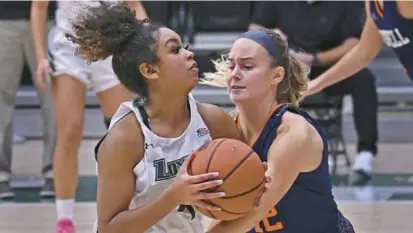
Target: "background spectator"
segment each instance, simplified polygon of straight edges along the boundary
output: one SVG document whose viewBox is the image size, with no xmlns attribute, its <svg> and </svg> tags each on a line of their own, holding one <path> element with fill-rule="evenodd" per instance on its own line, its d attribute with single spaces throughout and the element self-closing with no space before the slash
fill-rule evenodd
<svg viewBox="0 0 413 233">
<path fill-rule="evenodd" d="M 257 2 L 250 27 L 250 29 L 266 27 L 273 29 L 288 39 L 290 45 L 301 60 L 311 66 L 310 80 L 326 70 L 357 44 L 361 33 L 360 9 L 353 2 L 295 1 Z M 377 121 L 378 104 L 375 78 L 369 70 L 365 68 L 350 78 L 336 84 L 324 90 L 327 95 L 340 95 L 351 94 L 354 105 L 355 126 L 358 136 L 358 152 L 353 165 L 353 170 L 362 175 L 363 180 L 370 177 L 372 171 L 373 159 L 377 152 L 377 142 L 378 138 Z"/>
</svg>

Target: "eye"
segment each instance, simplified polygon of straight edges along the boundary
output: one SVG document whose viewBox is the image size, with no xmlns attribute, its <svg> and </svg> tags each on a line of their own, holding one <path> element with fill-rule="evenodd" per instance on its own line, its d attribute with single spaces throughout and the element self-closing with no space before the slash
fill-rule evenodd
<svg viewBox="0 0 413 233">
<path fill-rule="evenodd" d="M 247 70 L 250 70 L 254 67 L 252 65 L 248 64 L 246 65 L 244 65 L 241 67 Z"/>
<path fill-rule="evenodd" d="M 180 50 L 182 47 L 183 46 L 178 46 L 172 50 L 173 53 L 178 54 Z"/>
<path fill-rule="evenodd" d="M 172 50 L 173 53 L 178 54 L 181 49 L 184 48 L 186 50 L 188 50 L 189 46 L 190 45 L 186 45 L 182 46 L 180 45 L 178 46 Z"/>
</svg>

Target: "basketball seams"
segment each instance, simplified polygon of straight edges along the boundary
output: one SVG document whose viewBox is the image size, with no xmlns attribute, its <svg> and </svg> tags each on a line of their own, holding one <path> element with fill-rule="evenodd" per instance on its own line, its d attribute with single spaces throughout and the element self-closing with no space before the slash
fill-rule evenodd
<svg viewBox="0 0 413 233">
<path fill-rule="evenodd" d="M 210 210 L 206 209 L 206 210 L 211 217 L 215 219 L 216 217 Z"/>
<path fill-rule="evenodd" d="M 265 182 L 265 177 L 258 185 L 251 189 L 245 192 L 227 197 L 220 197 L 223 199 L 229 199 L 238 197 L 249 194 L 250 193 L 254 191 L 258 188 Z M 239 163 L 232 171 L 228 173 L 228 175 L 222 180 L 224 181 L 230 177 L 238 168 L 240 166 L 253 154 L 255 153 L 252 149 Z M 249 212 L 243 213 L 237 213 L 226 210 L 221 207 L 221 211 L 229 214 L 242 215 L 247 213 Z M 209 200 L 211 204 L 215 204 L 213 200 Z M 210 192 L 214 192 L 218 187 L 216 187 Z M 211 214 L 212 214 L 211 211 L 207 211 Z M 218 145 L 215 149 L 219 147 Z"/>
<path fill-rule="evenodd" d="M 224 139 L 218 143 L 213 150 L 209 159 L 206 169 L 205 173 L 208 173 L 212 160 L 212 159 L 220 145 L 227 140 L 225 139 Z M 212 213 L 213 212 L 207 209 L 205 209 L 212 218 L 216 218 L 216 216 Z M 205 202 L 211 205 L 215 204 L 210 200 L 202 200 Z"/>
<path fill-rule="evenodd" d="M 231 181 L 228 188 L 231 188 L 233 184 L 232 179 L 238 179 L 238 176 L 243 176 L 248 171 L 243 168 L 253 167 L 258 170 L 259 163 L 253 155 L 256 155 L 255 151 L 249 147 L 244 148 L 244 145 L 238 145 L 230 139 L 223 138 L 214 140 L 216 142 L 210 144 L 208 149 L 200 153 L 204 156 L 200 161 L 195 162 L 191 161 L 190 165 L 189 173 L 193 173 L 192 165 L 196 166 L 199 172 L 205 171 L 207 173 L 217 170 L 224 172 L 217 178 L 223 180 L 225 184 L 227 180 Z M 208 204 L 221 206 L 221 210 L 215 211 L 200 207 L 198 209 L 207 216 L 214 219 L 236 219 L 247 213 L 250 208 L 250 199 L 253 198 L 258 197 L 258 193 L 265 183 L 265 178 L 259 177 L 258 176 L 251 181 L 247 191 L 243 188 L 231 195 L 218 198 L 217 202 L 216 204 L 214 199 L 210 200 L 201 200 Z M 217 192 L 221 187 L 225 190 L 226 185 L 222 185 L 217 187 L 209 189 L 203 191 L 208 193 L 213 192 Z M 224 166 L 224 164 L 219 163 L 220 159 L 232 160 L 231 165 Z M 237 153 L 234 158 L 229 157 L 223 158 L 220 157 L 221 154 L 228 154 Z M 242 208 L 238 208 L 235 204 L 238 200 L 243 202 Z M 231 153 L 231 147 L 234 147 L 233 151 Z M 228 143 L 222 147 L 221 147 L 224 143 Z M 223 207 L 220 205 L 222 200 Z M 218 153 L 218 157 L 214 156 Z"/>
<path fill-rule="evenodd" d="M 258 185 L 249 190 L 242 193 L 233 195 L 232 196 L 228 196 L 220 197 L 223 199 L 229 199 L 239 197 L 250 193 L 254 191 L 258 188 L 265 182 L 265 177 Z"/>
<path fill-rule="evenodd" d="M 217 217 L 212 213 L 213 212 L 208 209 L 204 208 L 208 213 L 209 213 L 210 217 L 215 218 Z M 206 203 L 211 205 L 215 205 L 214 204 L 211 200 L 202 200 Z"/>
<path fill-rule="evenodd" d="M 226 210 L 222 208 L 221 209 L 220 211 L 225 212 L 230 214 L 239 215 L 243 215 L 249 212 L 237 213 L 238 212 L 233 212 Z M 213 212 L 207 209 L 205 209 L 210 215 L 211 216 L 214 218 L 216 218 L 216 216 L 212 213 Z M 214 202 L 211 200 L 205 200 L 203 201 L 211 205 L 214 205 Z"/>
<path fill-rule="evenodd" d="M 244 163 L 249 157 L 251 155 L 254 153 L 256 153 L 252 150 L 239 162 L 240 163 L 236 165 L 227 175 L 227 176 L 222 179 L 225 183 L 225 180 L 229 178 L 236 170 L 236 169 Z M 215 190 L 219 188 L 220 187 L 216 187 L 211 190 L 211 192 L 217 191 Z"/>
<path fill-rule="evenodd" d="M 239 213 L 228 211 L 224 209 L 220 208 L 222 209 L 219 211 L 225 212 L 230 214 L 239 215 L 244 215 L 248 213 L 249 211 L 241 213 Z"/>
<path fill-rule="evenodd" d="M 265 181 L 265 177 L 259 184 L 250 190 L 247 191 L 243 193 L 238 194 L 231 196 L 220 197 L 222 198 L 220 199 L 228 199 L 240 197 L 244 195 L 246 195 L 254 191 L 260 187 Z M 231 212 L 227 210 L 226 210 L 221 207 L 221 211 L 231 214 L 245 214 L 249 212 L 243 213 L 239 213 Z M 215 205 L 216 204 L 212 201 L 214 200 L 208 200 L 209 202 L 209 204 L 211 204 Z M 210 216 L 216 217 L 211 213 L 212 212 L 208 210 L 208 212 L 212 215 Z"/>
<path fill-rule="evenodd" d="M 194 158 L 193 157 L 191 161 L 189 161 L 189 163 L 187 169 L 188 167 L 187 172 L 191 177 L 193 175 L 192 170 L 192 163 Z M 195 151 L 194 153 L 196 153 Z"/>
<path fill-rule="evenodd" d="M 217 150 L 220 146 L 220 145 L 224 143 L 227 139 L 223 139 L 223 140 L 219 142 L 213 150 L 209 159 L 205 173 L 208 173 L 210 168 L 210 166 L 212 162 L 212 160 Z"/>
</svg>

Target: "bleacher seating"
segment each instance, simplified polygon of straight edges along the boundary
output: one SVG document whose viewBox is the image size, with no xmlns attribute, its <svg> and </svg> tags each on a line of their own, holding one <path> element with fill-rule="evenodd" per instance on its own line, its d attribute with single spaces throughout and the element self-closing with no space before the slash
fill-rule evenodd
<svg viewBox="0 0 413 233">
<path fill-rule="evenodd" d="M 253 3 L 249 1 L 245 1 L 237 2 L 237 7 L 234 7 L 234 2 L 228 1 L 217 1 L 213 2 L 201 1 L 195 1 L 191 2 L 187 2 L 186 9 L 187 9 L 186 28 L 186 40 L 190 45 L 191 50 L 196 54 L 195 58 L 201 71 L 213 71 L 213 66 L 211 60 L 218 58 L 223 51 L 228 50 L 233 42 L 240 33 L 247 30 L 251 16 Z"/>
<path fill-rule="evenodd" d="M 144 1 L 144 5 L 147 9 L 149 17 L 154 20 L 170 27 L 179 33 L 185 42 L 190 42 L 190 48 L 196 53 L 195 58 L 198 62 L 201 73 L 207 71 L 213 70 L 212 64 L 210 60 L 216 58 L 224 51 L 229 49 L 232 43 L 242 31 L 246 31 L 251 15 L 254 1 L 240 1 L 236 2 L 230 1 L 204 1 L 200 2 L 176 1 Z M 407 104 L 413 104 L 413 83 L 407 78 L 398 61 L 390 50 L 384 47 L 376 60 L 369 65 L 377 80 L 380 108 L 382 110 L 397 110 L 408 109 Z M 207 102 L 223 106 L 230 106 L 232 105 L 225 90 L 217 88 L 200 85 L 193 92 L 196 99 L 202 102 Z M 36 97 L 36 93 L 29 77 L 30 73 L 26 70 L 23 80 L 24 85 L 18 93 L 16 104 L 18 108 L 39 108 L 38 100 Z M 98 102 L 93 92 L 88 92 L 87 97 L 87 107 L 93 108 L 98 107 Z"/>
<path fill-rule="evenodd" d="M 350 166 L 350 159 L 347 152 L 346 147 L 346 142 L 343 136 L 342 127 L 342 114 L 343 96 L 328 96 L 323 93 L 318 93 L 314 95 L 309 97 L 308 97 L 301 103 L 300 107 L 306 110 L 323 130 L 328 139 L 329 154 L 332 159 L 332 168 L 331 173 L 336 175 L 339 156 L 343 156 L 348 167 Z"/>
<path fill-rule="evenodd" d="M 246 30 L 249 24 L 251 16 L 253 2 L 249 1 L 241 1 L 236 3 L 236 7 L 234 7 L 234 2 L 230 1 L 218 1 L 214 2 L 200 1 L 188 2 L 187 21 L 186 19 L 188 42 L 197 46 L 195 49 L 201 49 L 205 46 L 213 44 L 219 46 L 214 49 L 221 49 L 223 44 L 227 48 L 230 46 L 226 43 L 222 43 L 224 39 L 226 42 L 230 39 L 230 44 L 234 38 L 230 38 L 226 34 L 231 33 L 237 35 Z M 218 39 L 218 44 L 216 39 L 221 36 L 221 40 Z M 205 48 L 210 50 L 215 48 L 211 47 L 209 48 Z"/>
</svg>

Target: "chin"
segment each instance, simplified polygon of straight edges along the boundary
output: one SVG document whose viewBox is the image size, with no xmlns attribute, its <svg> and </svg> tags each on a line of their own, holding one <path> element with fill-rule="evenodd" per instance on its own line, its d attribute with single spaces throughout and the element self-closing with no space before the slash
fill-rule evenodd
<svg viewBox="0 0 413 233">
<path fill-rule="evenodd" d="M 231 100 L 234 104 L 239 104 L 244 102 L 248 100 L 248 98 L 244 95 L 237 95 L 231 94 L 229 95 Z"/>
<path fill-rule="evenodd" d="M 195 77 L 191 77 L 191 78 L 192 83 L 191 81 L 192 88 L 193 88 L 198 85 L 199 81 L 199 80 L 198 76 L 193 76 Z"/>
<path fill-rule="evenodd" d="M 190 92 L 198 85 L 198 81 L 197 77 L 196 79 L 191 77 L 190 80 L 186 80 L 185 83 L 181 83 L 181 86 L 186 90 L 189 92 Z"/>
</svg>

